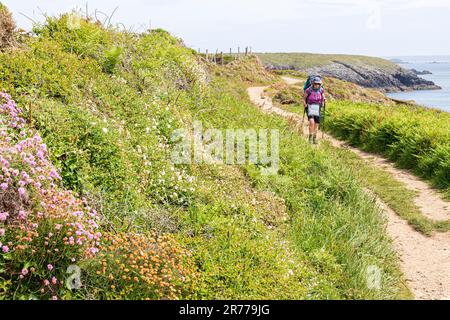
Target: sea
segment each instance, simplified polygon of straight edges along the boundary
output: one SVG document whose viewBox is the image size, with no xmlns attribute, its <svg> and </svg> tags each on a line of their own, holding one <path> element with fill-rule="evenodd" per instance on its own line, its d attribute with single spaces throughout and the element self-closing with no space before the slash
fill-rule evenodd
<svg viewBox="0 0 450 320">
<path fill-rule="evenodd" d="M 427 70 L 433 74 L 419 75 L 419 77 L 432 81 L 443 89 L 439 90 L 423 90 L 404 92 L 389 93 L 388 96 L 396 99 L 405 100 L 413 100 L 417 103 L 423 106 L 443 110 L 450 113 L 450 56 L 399 56 L 395 57 L 386 57 L 402 67 L 408 69 L 415 69 L 419 71 Z"/>
</svg>

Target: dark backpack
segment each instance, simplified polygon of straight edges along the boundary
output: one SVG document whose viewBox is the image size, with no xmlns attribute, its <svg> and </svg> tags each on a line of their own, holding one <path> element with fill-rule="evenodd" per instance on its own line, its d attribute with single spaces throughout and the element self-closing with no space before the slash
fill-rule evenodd
<svg viewBox="0 0 450 320">
<path fill-rule="evenodd" d="M 304 92 L 306 92 L 306 90 L 310 87 L 311 87 L 313 79 L 317 77 L 320 78 L 322 77 L 319 75 L 309 75 L 304 85 Z"/>
</svg>

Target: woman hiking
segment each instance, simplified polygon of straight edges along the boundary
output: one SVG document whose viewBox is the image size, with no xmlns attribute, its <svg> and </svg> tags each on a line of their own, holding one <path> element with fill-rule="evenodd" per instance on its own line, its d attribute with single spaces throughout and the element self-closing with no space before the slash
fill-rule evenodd
<svg viewBox="0 0 450 320">
<path fill-rule="evenodd" d="M 307 113 L 309 122 L 309 142 L 312 143 L 317 144 L 317 133 L 321 118 L 320 111 L 321 113 L 321 108 L 324 104 L 326 100 L 321 78 L 319 77 L 314 77 L 312 81 L 310 86 L 305 90 L 304 100 L 304 104 L 305 112 Z"/>
</svg>

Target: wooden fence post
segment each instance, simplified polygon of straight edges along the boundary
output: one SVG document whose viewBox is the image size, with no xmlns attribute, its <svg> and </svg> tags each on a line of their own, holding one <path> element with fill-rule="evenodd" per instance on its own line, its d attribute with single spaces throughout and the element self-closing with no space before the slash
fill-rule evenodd
<svg viewBox="0 0 450 320">
<path fill-rule="evenodd" d="M 224 56 L 222 50 L 221 52 L 221 64 L 223 67 L 224 63 Z"/>
<path fill-rule="evenodd" d="M 207 50 L 206 48 L 206 61 L 209 62 L 208 48 Z"/>
</svg>

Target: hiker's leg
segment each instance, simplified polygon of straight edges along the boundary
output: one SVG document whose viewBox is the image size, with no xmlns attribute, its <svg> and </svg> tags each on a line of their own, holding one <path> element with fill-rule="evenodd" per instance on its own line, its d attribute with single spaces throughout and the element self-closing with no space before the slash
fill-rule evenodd
<svg viewBox="0 0 450 320">
<path fill-rule="evenodd" d="M 312 139 L 314 144 L 317 144 L 317 137 L 318 129 L 320 121 L 321 120 L 317 117 L 315 117 L 314 122 L 314 131 Z"/>
<path fill-rule="evenodd" d="M 315 128 L 315 124 L 314 117 L 312 117 L 308 119 L 309 121 L 309 135 L 308 139 L 311 144 L 313 141 L 313 136 Z"/>
<path fill-rule="evenodd" d="M 315 122 L 314 117 L 311 117 L 309 120 L 309 133 L 310 135 L 314 133 L 315 127 Z"/>
</svg>

